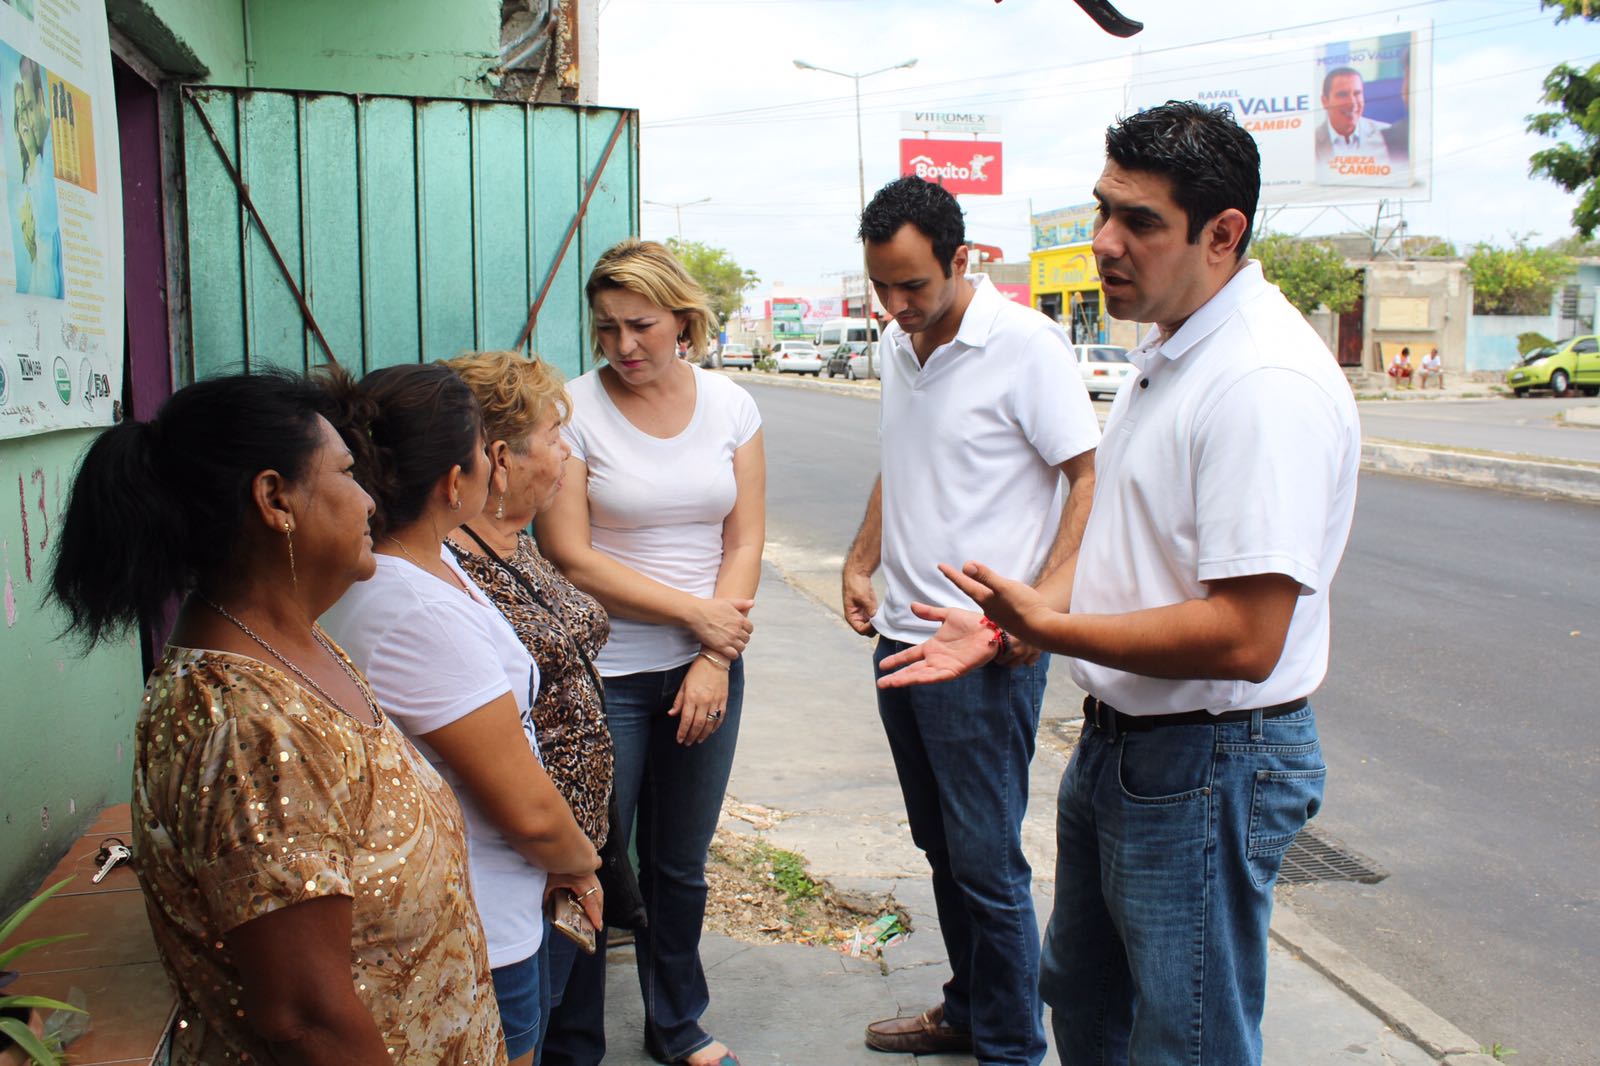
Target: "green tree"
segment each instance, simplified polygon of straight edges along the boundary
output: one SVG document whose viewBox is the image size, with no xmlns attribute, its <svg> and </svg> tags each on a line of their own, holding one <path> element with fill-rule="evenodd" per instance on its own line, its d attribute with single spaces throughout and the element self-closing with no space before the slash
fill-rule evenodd
<svg viewBox="0 0 1600 1066">
<path fill-rule="evenodd" d="M 1600 226 L 1600 63 L 1582 70 L 1564 62 L 1553 69 L 1544 81 L 1543 101 L 1557 109 L 1529 116 L 1527 130 L 1550 138 L 1563 138 L 1561 142 L 1539 151 L 1530 157 L 1530 174 L 1549 179 L 1567 191 L 1580 194 L 1571 219 L 1580 237 L 1591 238 Z M 1587 0 L 1541 0 L 1541 9 L 1555 8 L 1557 25 L 1577 17 L 1592 22 L 1600 19 L 1600 5 Z"/>
<path fill-rule="evenodd" d="M 1568 256 L 1590 258 L 1600 258 L 1600 240 L 1586 240 L 1575 234 L 1550 243 L 1549 248 Z"/>
<path fill-rule="evenodd" d="M 723 323 L 743 305 L 743 294 L 759 282 L 758 276 L 752 271 L 740 267 L 724 249 L 712 247 L 697 241 L 682 241 L 669 237 L 666 243 L 691 275 L 706 292 L 712 307 Z"/>
<path fill-rule="evenodd" d="M 1514 245 L 1508 249 L 1479 242 L 1466 259 L 1474 288 L 1474 313 L 1497 315 L 1540 315 L 1549 313 L 1555 290 L 1573 274 L 1575 264 L 1571 258 L 1552 248 L 1531 248 L 1526 237 L 1514 237 Z"/>
<path fill-rule="evenodd" d="M 1303 314 L 1309 314 L 1324 306 L 1336 314 L 1350 310 L 1362 294 L 1362 272 L 1350 269 L 1341 255 L 1325 241 L 1300 239 L 1284 234 L 1268 234 L 1253 242 L 1250 249 L 1251 255 L 1261 261 L 1266 279 L 1278 286 L 1288 300 Z"/>
<path fill-rule="evenodd" d="M 1401 244 L 1402 254 L 1408 258 L 1436 258 L 1453 259 L 1459 256 L 1454 244 L 1439 237 L 1419 236 L 1404 238 Z"/>
</svg>

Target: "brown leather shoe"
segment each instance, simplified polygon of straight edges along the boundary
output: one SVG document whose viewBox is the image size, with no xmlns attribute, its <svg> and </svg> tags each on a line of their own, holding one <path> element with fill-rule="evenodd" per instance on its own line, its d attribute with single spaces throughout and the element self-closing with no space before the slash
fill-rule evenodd
<svg viewBox="0 0 1600 1066">
<path fill-rule="evenodd" d="M 939 1004 L 914 1017 L 900 1017 L 873 1022 L 866 1027 L 865 1042 L 870 1049 L 886 1052 L 920 1054 L 967 1051 L 972 1050 L 972 1040 L 970 1032 L 952 1028 L 943 1022 L 943 1005 Z"/>
</svg>

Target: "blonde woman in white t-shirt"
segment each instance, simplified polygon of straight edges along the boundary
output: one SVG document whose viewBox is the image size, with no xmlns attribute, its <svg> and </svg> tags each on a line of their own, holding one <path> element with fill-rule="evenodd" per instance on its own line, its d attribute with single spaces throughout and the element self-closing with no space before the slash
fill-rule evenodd
<svg viewBox="0 0 1600 1066">
<path fill-rule="evenodd" d="M 594 352 L 603 365 L 570 384 L 574 415 L 564 432 L 573 451 L 555 504 L 537 520 L 539 546 L 576 586 L 598 598 L 612 617 L 612 637 L 597 659 L 615 751 L 615 785 L 621 822 L 611 828 L 626 837 L 637 823 L 636 843 L 649 924 L 635 940 L 648 1049 L 659 1061 L 697 1066 L 736 1066 L 737 1059 L 699 1025 L 710 998 L 698 952 L 706 898 L 704 866 L 731 768 L 743 695 L 743 653 L 752 635 L 750 612 L 759 580 L 764 531 L 765 464 L 759 415 L 745 390 L 693 364 L 704 353 L 716 320 L 702 291 L 668 250 L 655 242 L 626 241 L 603 254 L 587 282 Z M 678 357 L 679 342 L 688 343 L 690 359 Z"/>
<path fill-rule="evenodd" d="M 541 1042 L 550 999 L 544 964 L 547 929 L 542 902 L 558 886 L 580 895 L 595 925 L 601 921 L 597 852 L 540 762 L 531 709 L 540 682 L 537 666 L 505 618 L 443 547 L 447 533 L 483 512 L 493 474 L 485 449 L 482 411 L 472 390 L 445 365 L 398 365 L 372 372 L 355 385 L 342 374 L 330 375 L 329 392 L 345 407 L 336 424 L 356 456 L 355 472 L 377 505 L 372 526 L 377 573 L 351 587 L 323 617 L 323 623 L 366 675 L 381 704 L 455 790 L 465 815 L 473 895 L 485 930 L 493 985 L 512 1066 L 530 1066 Z"/>
</svg>

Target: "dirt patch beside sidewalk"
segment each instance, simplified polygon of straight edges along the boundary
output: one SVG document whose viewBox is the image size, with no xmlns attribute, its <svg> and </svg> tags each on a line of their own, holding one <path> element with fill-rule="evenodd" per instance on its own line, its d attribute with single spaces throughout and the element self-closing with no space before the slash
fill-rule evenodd
<svg viewBox="0 0 1600 1066">
<path fill-rule="evenodd" d="M 869 896 L 838 892 L 825 881 L 812 880 L 802 856 L 771 845 L 762 835 L 736 831 L 725 825 L 718 828 L 710 849 L 706 872 L 708 896 L 704 929 L 751 943 L 792 943 L 825 945 L 857 957 L 879 958 L 884 947 L 911 932 L 910 916 L 889 894 Z M 750 823 L 748 813 L 725 811 Z"/>
</svg>

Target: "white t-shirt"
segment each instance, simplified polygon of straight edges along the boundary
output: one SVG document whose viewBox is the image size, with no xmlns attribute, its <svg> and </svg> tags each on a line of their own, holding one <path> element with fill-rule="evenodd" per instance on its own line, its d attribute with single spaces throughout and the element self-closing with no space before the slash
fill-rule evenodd
<svg viewBox="0 0 1600 1066">
<path fill-rule="evenodd" d="M 887 593 L 872 622 L 879 632 L 899 642 L 922 642 L 938 628 L 911 613 L 911 601 L 972 609 L 976 606 L 936 569 L 939 562 L 958 566 L 974 558 L 1009 576 L 1033 582 L 1046 559 L 1059 527 L 1059 464 L 1097 446 L 1099 426 L 1066 335 L 1050 318 L 1005 298 L 984 275 L 967 277 L 975 289 L 955 339 L 937 349 L 920 366 L 906 331 L 893 322 L 884 332 L 880 420 L 883 533 L 881 563 Z"/>
<path fill-rule="evenodd" d="M 723 377 L 692 368 L 696 387 L 695 411 L 686 429 L 670 439 L 652 437 L 629 422 L 608 396 L 596 369 L 568 384 L 574 416 L 562 431 L 575 456 L 586 464 L 592 547 L 651 579 L 698 597 L 712 597 L 723 556 L 723 524 L 738 498 L 732 456 L 760 430 L 760 416 L 752 397 L 742 388 Z M 595 661 L 602 677 L 672 669 L 694 659 L 701 645 L 687 628 L 612 617 L 610 638 Z"/>
<path fill-rule="evenodd" d="M 1129 355 L 1141 374 L 1125 383 L 1113 403 L 1098 454 L 1095 496 L 1076 567 L 1071 607 L 1074 614 L 1118 614 L 1206 597 L 1208 581 L 1272 573 L 1287 575 L 1302 585 L 1281 658 L 1266 682 L 1153 678 L 1071 659 L 1071 677 L 1084 690 L 1130 715 L 1267 707 L 1310 695 L 1325 677 L 1329 646 L 1328 589 L 1339 564 L 1353 518 L 1360 453 L 1359 420 L 1349 384 L 1323 342 L 1252 261 L 1166 341 L 1154 334 Z"/>
<path fill-rule="evenodd" d="M 419 737 L 454 722 L 511 691 L 530 747 L 538 755 L 531 709 L 539 682 L 537 666 L 508 623 L 444 549 L 440 556 L 471 592 L 471 596 L 403 559 L 378 553 L 375 577 L 353 585 L 322 619 L 322 624 L 364 673 L 382 706 L 452 787 L 464 812 L 473 893 L 485 932 L 492 968 L 525 960 L 539 949 L 543 932 L 542 901 L 547 873 L 533 866 L 507 844 L 450 767 Z"/>
</svg>

